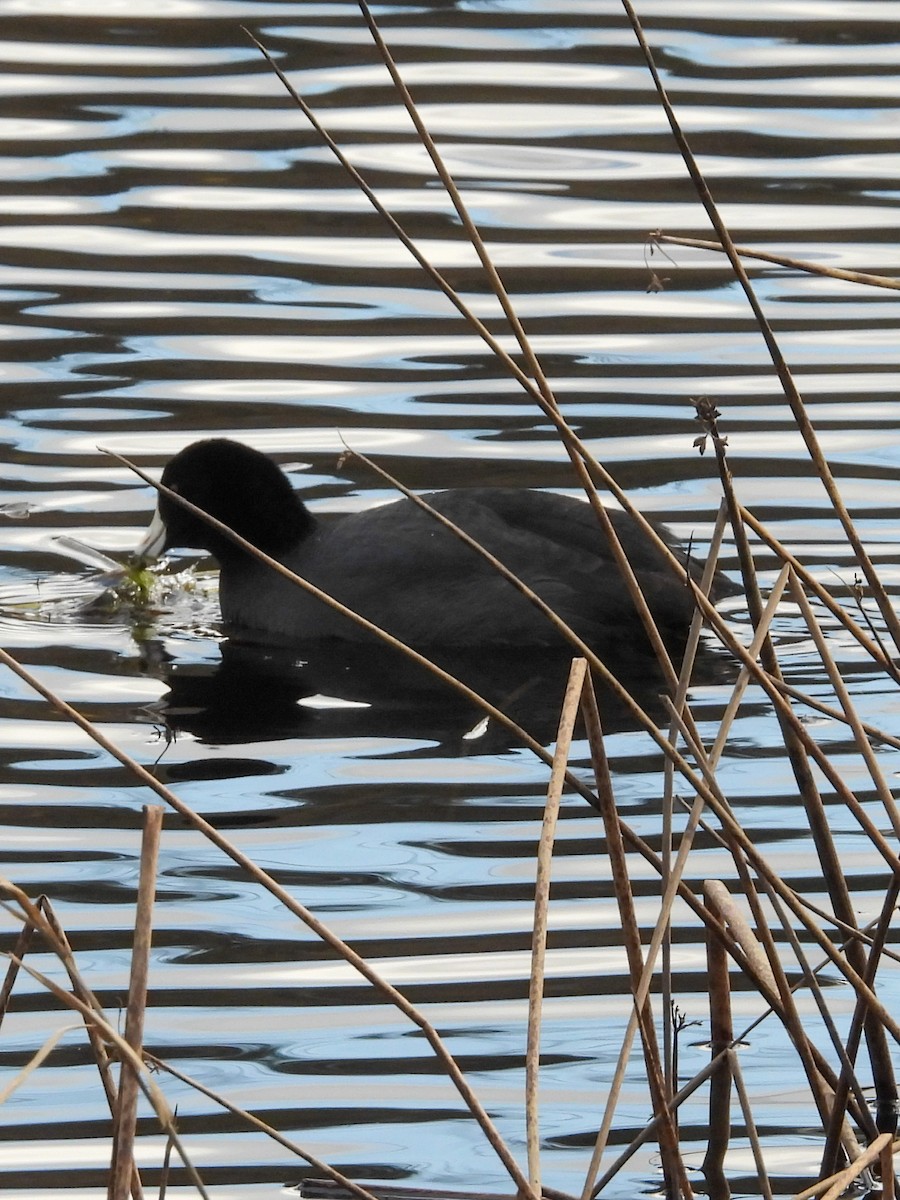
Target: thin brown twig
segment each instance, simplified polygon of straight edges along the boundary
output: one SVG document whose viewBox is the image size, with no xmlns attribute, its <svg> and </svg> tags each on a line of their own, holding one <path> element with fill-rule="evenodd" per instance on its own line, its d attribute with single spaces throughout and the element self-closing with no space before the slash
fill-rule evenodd
<svg viewBox="0 0 900 1200">
<path fill-rule="evenodd" d="M 730 1048 L 728 1054 L 732 1075 L 739 1100 L 757 1172 L 757 1179 L 763 1200 L 774 1200 L 774 1195 L 766 1168 L 765 1161 L 748 1094 L 745 1085 L 739 1057 L 734 1048 Z"/>
<path fill-rule="evenodd" d="M 741 258 L 761 261 L 806 273 L 851 282 L 856 284 L 900 291 L 900 280 L 882 275 L 841 269 L 743 246 L 735 245 L 734 250 Z M 673 245 L 710 251 L 721 254 L 725 252 L 720 242 L 666 234 L 657 229 L 648 235 L 651 245 Z"/>
</svg>

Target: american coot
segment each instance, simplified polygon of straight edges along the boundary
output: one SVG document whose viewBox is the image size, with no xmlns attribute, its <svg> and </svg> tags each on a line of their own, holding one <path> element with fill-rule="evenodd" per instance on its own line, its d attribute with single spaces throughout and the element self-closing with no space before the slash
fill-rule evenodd
<svg viewBox="0 0 900 1200">
<path fill-rule="evenodd" d="M 421 647 L 559 646 L 561 640 L 545 616 L 475 552 L 408 499 L 329 521 L 312 517 L 275 461 L 244 444 L 217 438 L 192 443 L 167 463 L 162 482 L 337 599 L 408 643 Z M 593 512 L 587 502 L 538 491 L 508 488 L 475 488 L 428 495 L 429 503 L 480 542 L 533 589 L 591 646 L 647 649 L 641 622 Z M 156 515 L 136 555 L 151 558 L 174 546 L 206 549 L 220 565 L 220 606 L 228 631 L 262 641 L 367 640 L 372 636 L 238 548 L 232 541 L 161 494 Z M 629 515 L 611 510 L 610 516 L 664 637 L 675 644 L 684 639 L 694 609 L 692 597 Z M 668 530 L 658 529 L 682 560 L 685 556 Z"/>
</svg>

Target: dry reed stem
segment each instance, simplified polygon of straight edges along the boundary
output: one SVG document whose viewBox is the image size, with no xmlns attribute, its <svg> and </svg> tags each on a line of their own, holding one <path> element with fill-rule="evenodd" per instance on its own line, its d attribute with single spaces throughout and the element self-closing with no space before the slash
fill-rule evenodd
<svg viewBox="0 0 900 1200">
<path fill-rule="evenodd" d="M 684 884 L 682 878 L 698 820 L 704 804 L 704 797 L 698 794 L 686 827 L 682 834 L 675 864 L 663 873 L 664 885 L 659 914 L 649 944 L 641 977 L 633 989 L 634 1006 L 624 1035 L 615 1073 L 596 1140 L 582 1194 L 584 1198 L 590 1194 L 608 1139 L 614 1113 L 638 1024 L 639 1014 L 647 1001 L 657 957 L 666 938 L 670 925 L 672 907 L 677 894 L 688 901 L 700 918 L 711 925 L 716 936 L 727 939 L 724 929 L 711 920 L 711 916 L 702 904 Z M 585 691 L 586 721 L 593 740 L 602 737 L 594 693 L 589 681 Z M 628 828 L 616 815 L 617 828 L 623 836 Z M 685 729 L 682 715 L 672 708 L 681 729 Z"/>
<path fill-rule="evenodd" d="M 672 701 L 676 710 L 684 715 L 694 666 L 699 648 L 704 621 L 700 609 L 695 609 L 686 641 L 678 678 Z M 719 509 L 710 542 L 709 551 L 698 586 L 700 592 L 708 598 L 712 589 L 717 569 L 718 559 L 727 522 L 727 512 L 723 502 Z M 666 758 L 667 790 L 671 789 L 673 760 Z M 678 732 L 670 725 L 668 741 L 674 741 Z"/>
<path fill-rule="evenodd" d="M 159 846 L 164 810 L 161 806 L 144 806 L 139 880 L 124 1038 L 138 1057 L 142 1052 L 144 1021 L 146 1005 Z M 129 1062 L 122 1061 L 118 1099 L 114 1121 L 112 1162 L 108 1188 L 109 1200 L 126 1200 L 136 1171 L 133 1154 L 137 1118 L 138 1078 Z"/>
<path fill-rule="evenodd" d="M 783 695 L 790 698 L 832 720 L 845 724 L 849 724 L 846 714 L 840 710 L 807 694 L 801 689 L 797 688 L 782 681 L 778 686 Z M 860 725 L 866 737 L 896 749 L 900 749 L 900 737 L 895 736 L 880 728 L 861 720 Z"/>
<path fill-rule="evenodd" d="M 583 692 L 583 706 L 593 767 L 606 837 L 607 849 L 622 929 L 634 997 L 634 1013 L 641 1033 L 647 1079 L 654 1114 L 660 1114 L 658 1141 L 668 1196 L 691 1200 L 693 1192 L 680 1152 L 674 1114 L 669 1106 L 664 1073 L 659 1055 L 649 997 L 649 986 L 643 986 L 653 965 L 644 960 L 622 836 L 605 747 L 601 719 L 590 678 L 585 678 Z"/>
<path fill-rule="evenodd" d="M 702 904 L 684 884 L 682 878 L 697 822 L 704 802 L 698 794 L 687 825 L 682 835 L 675 864 L 667 873 L 658 918 L 646 953 L 642 976 L 633 990 L 634 1005 L 623 1038 L 612 1083 L 610 1086 L 602 1120 L 595 1142 L 582 1193 L 582 1200 L 586 1200 L 595 1191 L 594 1183 L 607 1143 L 639 1019 L 639 1014 L 647 1001 L 657 958 L 667 934 L 671 919 L 671 911 L 676 895 L 689 900 L 697 914 L 709 924 L 716 936 L 727 937 L 724 929 L 715 927 L 710 921 L 711 916 Z M 617 828 L 624 835 L 626 825 L 617 819 Z M 591 717 L 586 715 L 590 738 L 597 735 L 591 733 Z M 593 689 L 586 693 L 589 701 L 593 699 Z"/>
<path fill-rule="evenodd" d="M 134 775 L 274 896 L 416 1025 L 420 1028 L 457 1091 L 482 1129 L 490 1144 L 523 1195 L 535 1200 L 528 1183 L 493 1123 L 435 1028 L 399 990 L 389 983 L 355 951 L 248 856 L 163 784 L 149 771 L 117 746 L 84 716 L 41 683 L 4 650 L 0 648 L 0 660 L 119 761 Z"/>
<path fill-rule="evenodd" d="M 172 1163 L 172 1138 L 166 1138 L 166 1150 L 163 1151 L 162 1162 L 162 1168 L 160 1172 L 160 1200 L 166 1200 L 166 1196 L 169 1186 L 169 1170 Z M 178 1109 L 175 1109 L 175 1116 L 178 1116 Z"/>
<path fill-rule="evenodd" d="M 40 896 L 35 904 L 42 914 L 52 935 L 51 944 L 58 955 L 62 948 L 61 960 L 66 969 L 73 993 L 98 1012 L 103 1013 L 102 1006 L 82 975 L 67 935 L 49 899 L 45 896 Z M 111 1060 L 103 1040 L 91 1024 L 86 1024 L 85 1028 L 108 1102 L 111 1116 L 114 1115 L 117 1098 L 117 1090 L 111 1067 Z"/>
<path fill-rule="evenodd" d="M 379 1200 L 374 1194 L 305 1149 L 254 1114 L 238 1106 L 218 1092 L 181 1071 L 170 1063 L 146 1051 L 143 1057 L 156 1069 L 163 1070 L 241 1119 L 270 1138 L 350 1192 L 361 1200 Z"/>
<path fill-rule="evenodd" d="M 830 1187 L 822 1193 L 821 1200 L 837 1200 L 862 1173 L 867 1168 L 881 1157 L 884 1149 L 892 1146 L 892 1138 L 890 1134 L 882 1133 L 866 1148 L 866 1150 L 844 1170 L 834 1177 Z M 794 1200 L 799 1200 L 799 1197 L 817 1195 L 819 1190 L 807 1189 L 806 1193 L 801 1193 Z"/>
<path fill-rule="evenodd" d="M 707 904 L 727 925 L 736 941 L 741 947 L 747 959 L 752 964 L 756 978 L 763 980 L 773 992 L 777 992 L 776 980 L 769 961 L 740 908 L 736 904 L 725 884 L 719 880 L 708 880 L 703 884 Z"/>
<path fill-rule="evenodd" d="M 13 991 L 18 973 L 17 961 L 25 957 L 30 948 L 36 929 L 30 922 L 26 922 L 21 929 L 12 950 L 13 960 L 9 962 L 0 990 L 0 1027 L 8 1011 L 9 1001 Z M 40 905 L 43 896 L 37 901 Z"/>
<path fill-rule="evenodd" d="M 529 1179 L 536 1195 L 541 1196 L 539 1113 L 539 1093 L 540 1041 L 549 902 L 553 849 L 561 799 L 565 784 L 566 768 L 587 671 L 587 661 L 581 657 L 572 661 L 562 707 L 537 856 L 527 1030 L 525 1069 L 525 1112 L 527 1156 Z"/>
<path fill-rule="evenodd" d="M 802 1063 L 823 1127 L 829 1120 L 834 1108 L 834 1080 L 832 1070 L 825 1074 L 820 1067 L 821 1057 L 817 1055 L 796 1005 L 795 990 L 789 982 L 779 949 L 762 903 L 762 895 L 743 858 L 738 854 L 735 859 L 743 890 L 755 923 L 755 935 L 760 941 L 775 982 L 781 1002 L 781 1019 Z M 857 1151 L 858 1145 L 852 1129 L 848 1125 L 842 1131 L 850 1156 Z M 770 882 L 764 878 L 763 886 L 770 894 L 773 890 Z"/>
<path fill-rule="evenodd" d="M 22 922 L 24 927 L 41 934 L 54 954 L 59 958 L 73 982 L 73 975 L 82 986 L 73 990 L 85 1004 L 102 1017 L 102 1009 L 94 995 L 81 980 L 68 939 L 56 920 L 50 904 L 43 895 L 35 902 L 19 887 L 10 880 L 0 876 L 0 892 L 6 892 L 16 903 L 22 911 L 13 914 Z M 7 958 L 16 974 L 21 968 L 24 960 L 13 951 Z M 7 911 L 14 912 L 7 903 L 2 905 Z M 0 649 L 0 662 L 5 652 Z M 30 950 L 30 937 L 27 944 Z"/>
<path fill-rule="evenodd" d="M 780 1003 L 778 1015 L 802 1063 L 823 1127 L 832 1114 L 834 1086 L 831 1073 L 827 1077 L 820 1067 L 821 1056 L 817 1056 L 796 1006 L 793 989 L 788 979 L 755 883 L 742 856 L 730 846 L 744 894 L 754 920 L 756 930 L 752 931 L 741 912 L 724 889 L 717 893 L 723 916 L 735 934 L 738 942 L 768 985 L 773 987 Z M 855 1137 L 849 1127 L 845 1132 L 853 1153 L 857 1148 Z M 753 952 L 758 943 L 763 958 Z M 771 890 L 771 884 L 766 881 L 765 886 Z"/>
<path fill-rule="evenodd" d="M 731 1048 L 728 1052 L 729 1064 L 740 1104 L 757 1172 L 757 1180 L 764 1200 L 775 1200 L 765 1165 L 765 1161 L 748 1094 L 745 1086 L 738 1053 Z"/>
<path fill-rule="evenodd" d="M 724 1197 L 729 1194 L 724 1168 L 725 1155 L 730 1140 L 731 1118 L 731 1073 L 729 1056 L 721 1052 L 729 1049 L 734 1039 L 728 958 L 724 946 L 707 930 L 706 945 L 710 1032 L 710 1054 L 712 1059 L 720 1061 L 710 1077 L 709 1100 L 709 1114 L 707 1147 L 702 1166 L 708 1190 L 713 1196 Z M 704 883 L 705 901 L 710 906 L 709 890 L 710 880 Z"/>
<path fill-rule="evenodd" d="M 167 1138 L 162 1164 L 160 1184 L 158 1200 L 166 1200 L 170 1172 L 171 1156 L 173 1145 L 171 1137 Z M 177 1116 L 177 1107 L 176 1109 L 176 1118 Z"/>
<path fill-rule="evenodd" d="M 900 290 L 900 280 L 876 274 L 852 271 L 824 266 L 820 264 L 736 245 L 733 250 L 743 259 L 754 259 L 808 274 L 817 275 L 862 285 L 894 290 Z M 723 246 L 718 242 L 666 234 L 657 229 L 648 235 L 651 245 L 672 245 L 724 253 Z"/>
<path fill-rule="evenodd" d="M 800 986 L 809 988 L 836 1054 L 841 1064 L 842 1074 L 847 1076 L 856 1101 L 855 1118 L 868 1138 L 874 1138 L 879 1132 L 871 1115 L 861 1083 L 855 1076 L 852 1062 L 853 1054 L 843 1043 L 827 1003 L 824 991 L 818 980 L 818 971 L 810 962 L 803 946 L 778 897 L 767 888 L 768 898 L 779 919 L 804 978 L 794 990 L 798 990 Z M 846 1112 L 847 1096 L 839 1097 L 840 1077 L 835 1092 L 834 1110 L 832 1114 L 832 1124 L 839 1123 L 840 1114 Z M 884 929 L 885 905 L 878 923 L 879 932 Z M 864 1005 L 858 1003 L 856 1011 L 864 1011 Z M 867 980 L 872 975 L 871 969 L 867 969 Z M 894 885 L 887 890 L 890 897 Z"/>
<path fill-rule="evenodd" d="M 882 1146 L 880 1158 L 880 1168 L 882 1200 L 894 1200 L 896 1186 L 893 1163 L 893 1152 L 891 1144 L 887 1143 Z"/>
<path fill-rule="evenodd" d="M 772 361 L 798 428 L 805 442 L 810 458 L 879 607 L 882 617 L 896 647 L 900 652 L 900 622 L 845 505 L 791 372 L 742 262 L 668 98 L 640 21 L 630 0 L 622 0 L 675 140 L 696 190 L 748 301 Z"/>
<path fill-rule="evenodd" d="M 11 953 L 7 977 L 11 987 L 18 972 L 18 965 L 29 951 L 33 934 L 40 933 L 63 964 L 69 977 L 73 992 L 92 1010 L 102 1014 L 102 1008 L 91 990 L 84 981 L 78 969 L 67 937 L 46 896 L 42 895 L 32 902 L 23 891 L 7 880 L 0 878 L 0 891 L 7 891 L 18 903 L 20 911 L 15 911 L 5 902 L 0 902 L 3 908 L 23 924 L 21 935 Z M 92 1049 L 111 1115 L 115 1112 L 117 1091 L 110 1067 L 111 1061 L 104 1042 L 91 1022 L 86 1022 L 84 1027 Z"/>
<path fill-rule="evenodd" d="M 61 1027 L 50 1034 L 21 1070 L 0 1090 L 0 1107 L 4 1104 L 28 1079 L 42 1064 L 52 1052 L 64 1036 L 68 1033 L 83 1028 L 79 1023 Z"/>
</svg>

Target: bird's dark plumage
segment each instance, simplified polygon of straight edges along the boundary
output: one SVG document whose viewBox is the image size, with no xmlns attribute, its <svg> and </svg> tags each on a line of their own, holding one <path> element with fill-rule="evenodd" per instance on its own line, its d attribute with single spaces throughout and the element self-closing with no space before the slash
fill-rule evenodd
<svg viewBox="0 0 900 1200">
<path fill-rule="evenodd" d="M 166 465 L 163 482 L 311 582 L 404 641 L 419 647 L 554 646 L 561 640 L 546 617 L 474 551 L 408 499 L 320 523 L 307 510 L 278 466 L 266 455 L 227 439 L 211 439 L 190 444 Z M 474 488 L 429 494 L 428 502 L 483 545 L 536 592 L 589 643 L 599 648 L 633 642 L 636 650 L 647 648 L 640 620 L 595 514 L 584 501 L 538 491 L 504 488 Z M 222 619 L 231 630 L 262 639 L 308 641 L 334 637 L 357 641 L 371 636 L 234 545 L 226 536 L 161 494 L 156 521 L 142 547 L 145 554 L 179 546 L 209 550 L 219 562 Z M 611 509 L 610 518 L 664 636 L 670 641 L 682 641 L 694 611 L 693 597 L 630 515 Z M 669 532 L 656 527 L 683 561 L 684 556 Z"/>
</svg>

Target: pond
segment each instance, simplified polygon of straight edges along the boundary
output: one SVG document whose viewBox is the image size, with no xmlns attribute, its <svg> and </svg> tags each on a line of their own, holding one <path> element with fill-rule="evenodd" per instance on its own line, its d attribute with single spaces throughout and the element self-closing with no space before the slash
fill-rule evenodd
<svg viewBox="0 0 900 1200">
<path fill-rule="evenodd" d="M 260 864 L 428 1013 L 517 1157 L 524 1165 L 523 1072 L 535 864 L 549 771 L 535 756 L 392 657 L 338 655 L 287 675 L 265 654 L 250 665 L 218 628 L 217 576 L 209 559 L 174 554 L 171 587 L 153 612 L 104 604 L 104 570 L 83 546 L 120 558 L 138 543 L 155 503 L 151 489 L 104 451 L 116 451 L 157 476 L 172 453 L 201 436 L 229 435 L 275 455 L 316 515 L 348 513 L 394 498 L 391 488 L 345 449 L 363 452 L 415 490 L 497 484 L 580 493 L 553 427 L 395 240 L 294 105 L 242 26 L 262 41 L 388 208 L 506 347 L 513 340 L 354 4 L 250 0 L 6 0 L 0 49 L 0 299 L 6 356 L 0 380 L 0 625 L 5 648 Z M 375 15 L 501 273 L 568 420 L 640 508 L 705 552 L 722 495 L 713 454 L 698 453 L 694 398 L 716 402 L 740 499 L 829 587 L 845 593 L 857 569 L 788 409 L 748 304 L 721 254 L 651 242 L 649 232 L 712 237 L 621 5 L 610 0 L 490 0 L 407 4 L 385 0 Z M 160 856 L 145 1045 L 358 1180 L 510 1193 L 510 1182 L 417 1030 L 216 849 L 169 813 Z M 673 104 L 736 242 L 835 268 L 898 273 L 900 3 L 759 0 L 751 6 L 650 0 L 637 6 Z M 83 975 L 116 1020 L 127 989 L 145 788 L 8 670 L 0 670 L 2 873 L 33 896 L 46 893 L 73 943 Z M 900 584 L 897 410 L 898 293 L 753 262 L 749 268 L 846 500 L 892 594 Z M 575 794 L 564 795 L 555 860 L 540 1074 L 543 1183 L 579 1195 L 632 1003 L 601 819 Z M 2 1107 L 0 1187 L 11 1198 L 105 1196 L 110 1119 L 82 1032 L 74 1029 Z M 718 778 L 736 813 L 783 879 L 827 905 L 808 827 L 769 699 L 751 687 L 723 756 Z M 819 1122 L 785 1032 L 772 1017 L 748 1035 L 740 1057 L 777 1191 L 800 1190 L 822 1153 Z M 200 1173 L 218 1200 L 274 1197 L 315 1171 L 182 1083 L 161 1080 Z M 609 710 L 606 742 L 620 814 L 659 848 L 662 755 L 626 715 Z M 678 1046 L 684 1079 L 708 1061 L 709 1013 L 703 929 L 686 908 L 675 909 L 674 1000 L 690 1023 Z M 0 1044 L 5 1078 L 73 1017 L 23 975 Z M 827 788 L 828 817 L 860 921 L 878 914 L 888 869 Z M 898 691 L 827 621 L 830 642 L 865 720 L 896 732 Z M 831 692 L 798 611 L 785 605 L 773 629 L 788 680 L 825 699 Z M 713 737 L 734 676 L 726 657 L 710 649 L 693 699 L 702 734 Z M 889 828 L 846 732 L 820 717 L 814 729 L 878 823 Z M 625 1146 L 648 1122 L 649 1105 L 639 1053 L 617 1109 L 613 1147 Z M 651 1142 L 603 1193 L 621 1198 L 658 1191 L 662 1174 Z M 522 702 L 522 723 L 552 746 L 565 675 Z M 704 833 L 689 858 L 688 884 L 735 876 L 729 854 Z M 682 1140 L 693 1167 L 703 1158 L 708 1103 L 703 1088 L 681 1113 Z M 151 1195 L 166 1140 L 142 1109 L 137 1156 Z M 657 919 L 659 878 L 629 858 L 644 935 Z M 517 694 L 522 664 L 468 663 L 474 682 Z M 736 1110 L 732 1189 L 759 1194 Z M 763 1002 L 733 967 L 735 1019 L 750 1025 Z M 849 1022 L 854 995 L 830 973 L 836 1020 Z M 578 733 L 570 765 L 590 782 L 589 747 Z M 897 1008 L 897 966 L 885 964 L 880 996 Z M 750 639 L 745 605 L 723 607 L 740 639 Z M 631 681 L 661 720 L 655 680 Z M 797 1001 L 815 1036 L 821 1019 L 804 993 Z M 877 749 L 889 780 L 900 770 L 895 750 Z M 31 964 L 62 979 L 50 954 L 34 953 Z M 5 917 L 3 949 L 12 950 L 18 924 Z M 762 553 L 761 580 L 775 579 L 775 558 Z"/>
</svg>

